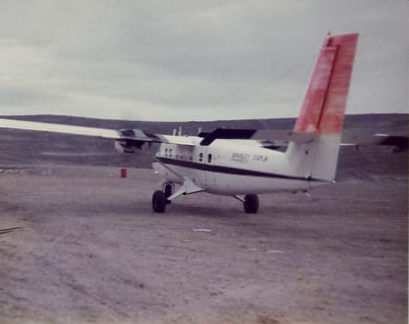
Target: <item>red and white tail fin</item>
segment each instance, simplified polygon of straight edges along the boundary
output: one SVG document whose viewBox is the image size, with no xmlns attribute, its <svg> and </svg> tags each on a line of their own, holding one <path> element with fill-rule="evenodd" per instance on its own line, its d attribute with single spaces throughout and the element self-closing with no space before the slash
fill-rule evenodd
<svg viewBox="0 0 409 324">
<path fill-rule="evenodd" d="M 295 124 L 294 131 L 298 132 L 313 133 L 317 135 L 316 139 L 313 143 L 303 144 L 291 143 L 287 151 L 288 157 L 296 173 L 303 176 L 323 180 L 333 180 L 335 176 L 339 150 L 339 146 L 348 94 L 357 44 L 358 34 L 348 34 L 342 35 L 326 36 L 314 70 L 302 107 L 301 112 Z"/>
</svg>

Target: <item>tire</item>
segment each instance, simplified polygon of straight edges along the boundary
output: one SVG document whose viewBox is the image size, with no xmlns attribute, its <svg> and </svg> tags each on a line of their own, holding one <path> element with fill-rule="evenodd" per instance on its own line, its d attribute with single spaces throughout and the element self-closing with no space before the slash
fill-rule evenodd
<svg viewBox="0 0 409 324">
<path fill-rule="evenodd" d="M 245 199 L 244 204 L 244 209 L 246 213 L 255 214 L 258 212 L 259 208 L 259 199 L 257 195 L 247 195 L 243 198 Z"/>
<path fill-rule="evenodd" d="M 154 212 L 157 213 L 164 213 L 166 209 L 166 202 L 167 200 L 164 192 L 160 191 L 155 191 L 152 197 L 152 207 Z"/>
<path fill-rule="evenodd" d="M 166 199 L 166 205 L 167 204 L 171 204 L 171 200 L 168 200 L 167 198 L 171 196 L 173 193 L 173 188 L 172 184 L 166 184 L 164 187 L 164 192 Z"/>
</svg>

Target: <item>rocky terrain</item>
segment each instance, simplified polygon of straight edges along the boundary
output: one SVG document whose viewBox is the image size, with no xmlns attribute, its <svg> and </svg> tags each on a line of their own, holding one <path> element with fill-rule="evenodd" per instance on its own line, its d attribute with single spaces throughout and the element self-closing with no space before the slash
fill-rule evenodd
<svg viewBox="0 0 409 324">
<path fill-rule="evenodd" d="M 391 148 L 377 147 L 346 148 L 341 150 L 337 183 L 315 189 L 309 194 L 261 194 L 261 209 L 258 215 L 249 216 L 238 201 L 229 197 L 201 194 L 180 197 L 169 206 L 165 214 L 153 214 L 150 204 L 152 192 L 158 189 L 160 179 L 150 170 L 136 167 L 149 165 L 154 153 L 154 147 L 134 155 L 116 155 L 111 142 L 73 136 L 7 130 L 0 130 L 0 324 L 106 324 L 111 323 L 140 324 L 403 324 L 408 322 L 408 164 L 407 152 L 393 153 Z M 345 132 L 407 134 L 408 115 L 347 116 Z M 134 127 L 120 122 L 46 116 L 39 116 L 36 120 L 78 124 L 110 128 Z M 199 124 L 138 124 L 134 126 L 155 132 L 171 133 L 176 126 L 182 126 L 186 133 L 195 133 Z M 267 127 L 290 128 L 294 120 L 262 121 Z M 234 127 L 248 127 L 260 121 L 237 121 Z M 128 178 L 120 178 L 120 169 L 128 166 Z M 218 122 L 207 125 L 212 127 L 222 125 Z"/>
</svg>

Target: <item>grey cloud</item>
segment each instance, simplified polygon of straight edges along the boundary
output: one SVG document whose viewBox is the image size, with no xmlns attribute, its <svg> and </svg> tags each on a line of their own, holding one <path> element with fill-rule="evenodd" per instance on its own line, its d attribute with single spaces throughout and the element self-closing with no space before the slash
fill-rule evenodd
<svg viewBox="0 0 409 324">
<path fill-rule="evenodd" d="M 0 64 L 3 74 L 1 81 L 2 95 L 8 104 L 2 104 L 2 112 L 21 111 L 25 107 L 37 107 L 39 113 L 53 111 L 53 106 L 58 106 L 58 112 L 72 115 L 85 114 L 113 118 L 125 111 L 128 118 L 178 119 L 237 118 L 293 116 L 298 112 L 300 102 L 323 37 L 330 28 L 332 32 L 361 32 L 360 42 L 350 101 L 350 112 L 381 111 L 391 109 L 387 104 L 393 99 L 400 108 L 392 109 L 407 109 L 408 103 L 401 85 L 407 85 L 406 74 L 401 69 L 408 69 L 408 54 L 406 24 L 407 15 L 399 1 L 388 2 L 388 7 L 381 1 L 263 1 L 130 1 L 48 1 L 2 0 L 0 14 L 1 21 L 0 36 L 3 46 L 16 46 L 14 51 L 0 50 Z"/>
<path fill-rule="evenodd" d="M 23 106 L 28 107 L 32 107 L 33 103 L 42 102 L 46 105 L 50 103 L 57 103 L 60 98 L 61 100 L 61 94 L 57 93 L 53 93 L 48 90 L 42 89 L 33 85 L 27 86 L 18 85 L 18 86 L 7 85 L 3 85 L 1 90 L 1 97 L 0 101 L 2 106 L 19 107 Z"/>
</svg>

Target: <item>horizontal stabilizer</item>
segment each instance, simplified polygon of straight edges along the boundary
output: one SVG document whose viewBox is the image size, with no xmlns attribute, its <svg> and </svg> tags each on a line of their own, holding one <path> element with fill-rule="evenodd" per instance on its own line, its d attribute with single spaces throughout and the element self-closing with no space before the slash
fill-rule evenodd
<svg viewBox="0 0 409 324">
<path fill-rule="evenodd" d="M 383 134 L 366 135 L 364 134 L 356 135 L 358 134 L 347 134 L 342 137 L 341 146 L 357 146 L 374 145 L 395 146 L 395 152 L 407 151 L 409 147 L 409 136 L 403 136 Z"/>
</svg>

